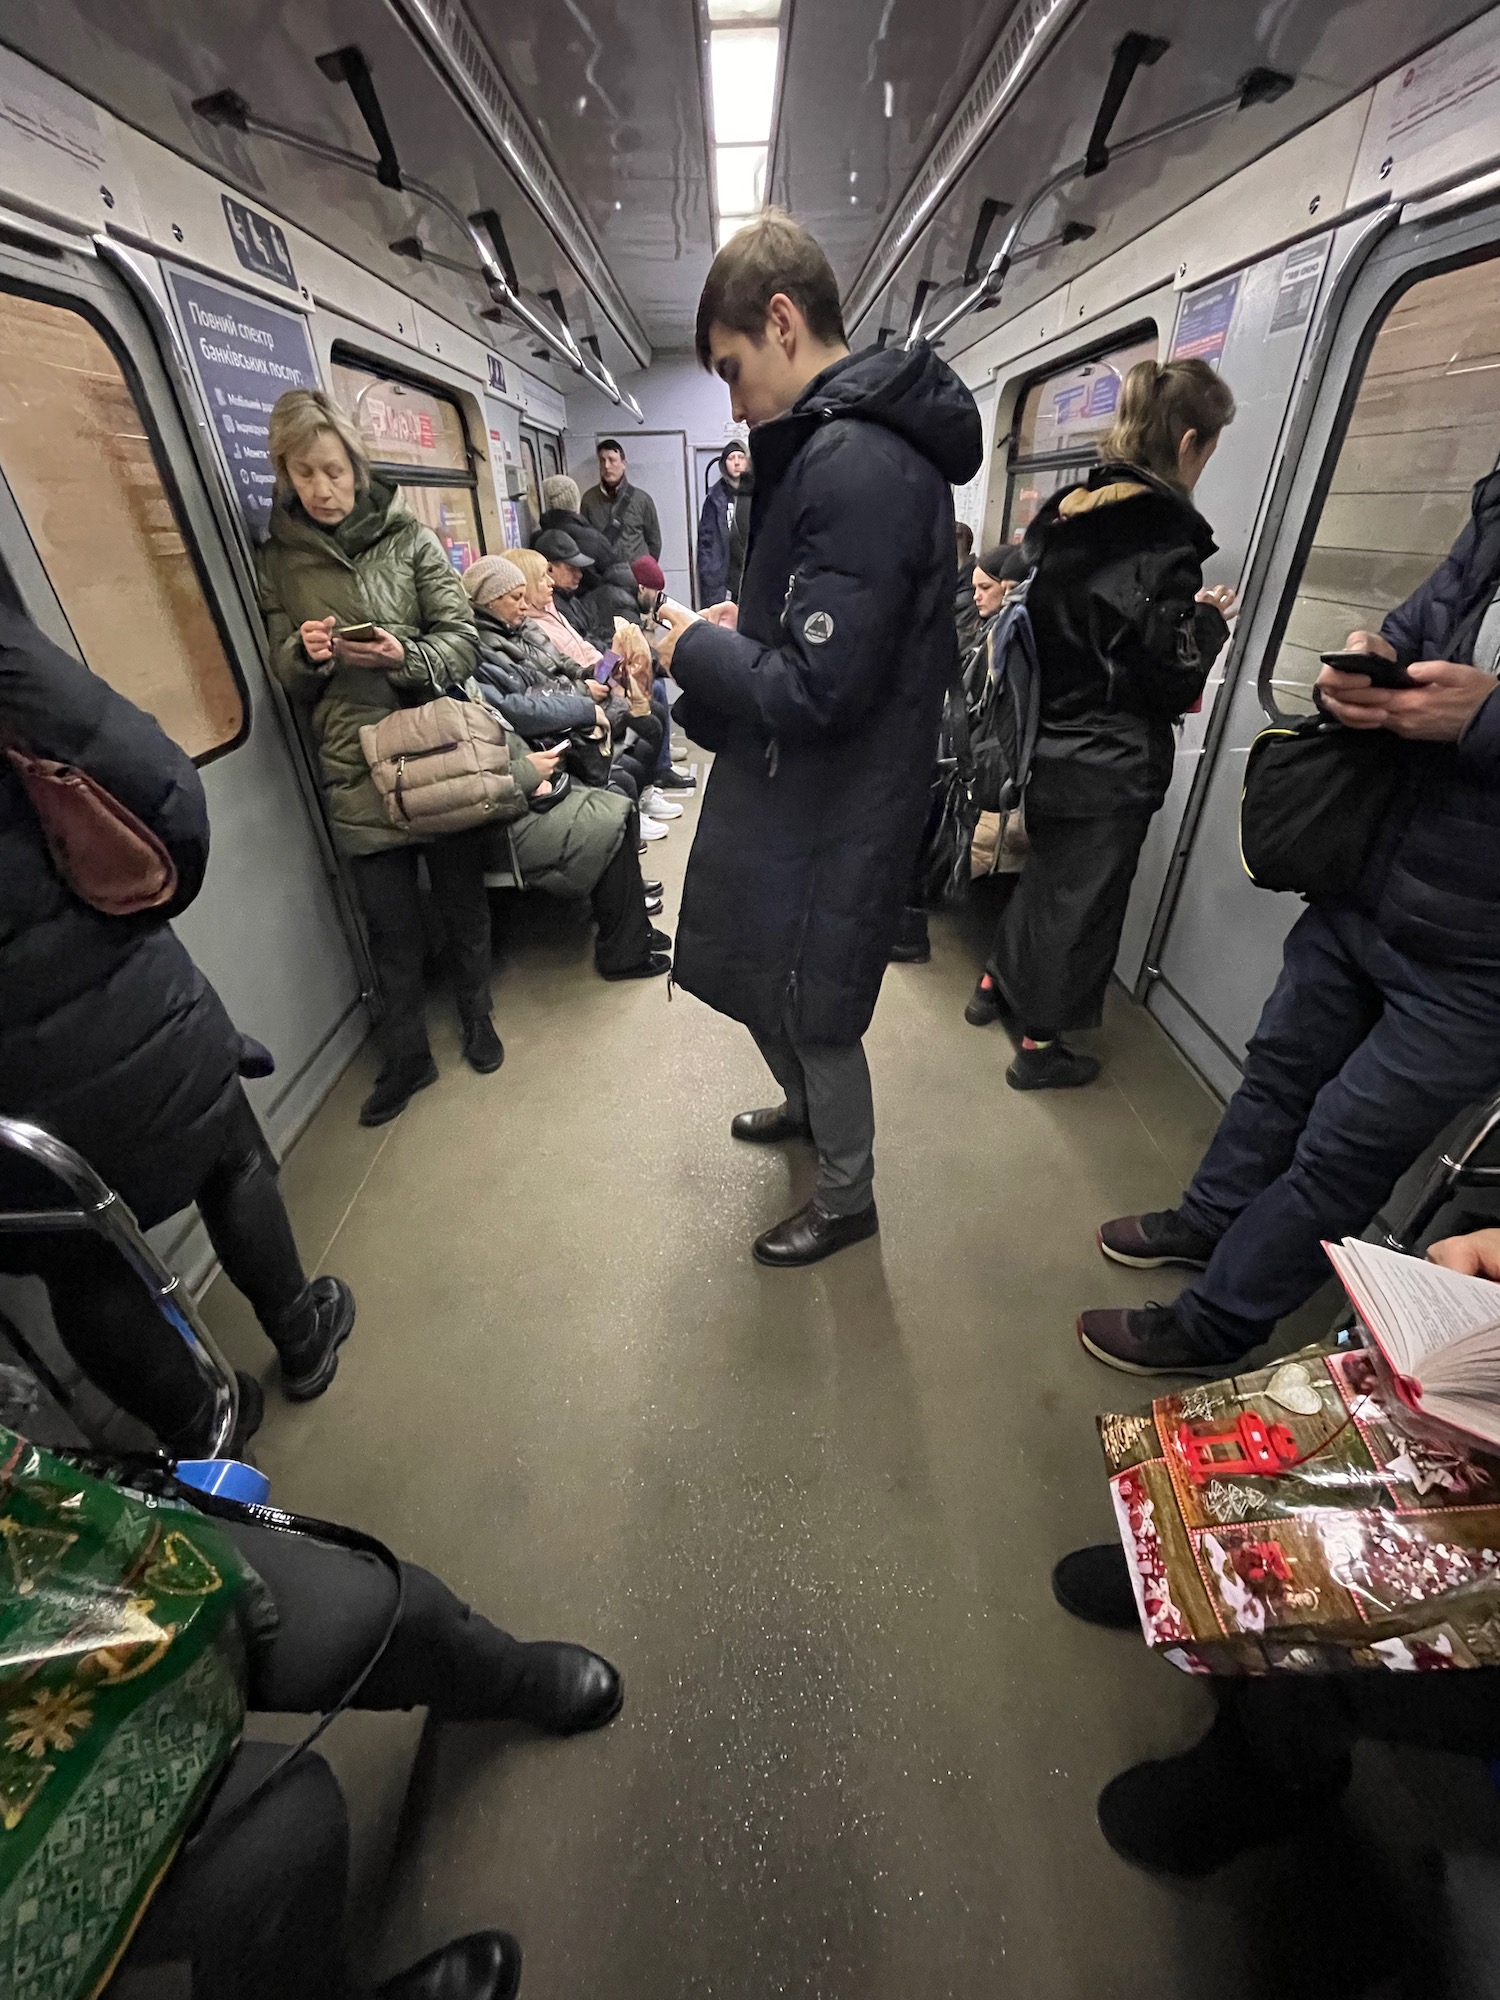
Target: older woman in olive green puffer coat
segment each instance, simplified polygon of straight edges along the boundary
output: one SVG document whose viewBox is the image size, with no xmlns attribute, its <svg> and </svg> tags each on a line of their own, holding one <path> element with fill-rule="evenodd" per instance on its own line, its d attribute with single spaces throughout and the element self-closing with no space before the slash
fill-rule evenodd
<svg viewBox="0 0 1500 2000">
<path fill-rule="evenodd" d="M 330 817 L 362 908 L 383 1005 L 375 1028 L 385 1062 L 359 1115 L 365 1125 L 385 1124 L 438 1075 L 426 1029 L 425 940 L 417 861 L 422 858 L 447 937 L 466 1061 L 481 1074 L 499 1069 L 505 1053 L 491 1021 L 491 931 L 484 862 L 485 827 L 422 838 L 392 821 L 373 784 L 360 743 L 360 730 L 403 706 L 420 705 L 469 680 L 478 640 L 466 597 L 435 535 L 398 504 L 394 487 L 370 472 L 358 432 L 323 391 L 294 390 L 279 398 L 271 417 L 269 447 L 278 490 L 259 573 L 274 672 L 291 695 L 309 708 Z M 524 810 L 516 772 L 514 806 Z"/>
<path fill-rule="evenodd" d="M 395 489 L 373 473 L 350 513 L 333 528 L 317 525 L 293 493 L 277 498 L 261 560 L 262 598 L 276 675 L 291 696 L 309 704 L 333 827 L 340 846 L 353 856 L 405 844 L 415 836 L 391 822 L 360 747 L 359 730 L 395 709 L 435 698 L 471 676 L 478 654 L 478 638 L 469 601 L 435 534 L 398 503 Z M 333 615 L 341 627 L 371 622 L 403 642 L 404 660 L 388 670 L 310 661 L 302 643 L 301 625 Z"/>
</svg>

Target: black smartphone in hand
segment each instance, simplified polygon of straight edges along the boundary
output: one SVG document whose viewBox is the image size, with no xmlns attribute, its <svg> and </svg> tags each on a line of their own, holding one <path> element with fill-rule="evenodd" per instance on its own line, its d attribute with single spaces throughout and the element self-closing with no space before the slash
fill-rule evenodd
<svg viewBox="0 0 1500 2000">
<path fill-rule="evenodd" d="M 1402 689 L 1416 686 L 1406 669 L 1399 663 L 1377 655 L 1350 651 L 1326 652 L 1320 655 L 1321 662 L 1339 671 L 1366 675 L 1374 686 L 1389 689 Z"/>
</svg>

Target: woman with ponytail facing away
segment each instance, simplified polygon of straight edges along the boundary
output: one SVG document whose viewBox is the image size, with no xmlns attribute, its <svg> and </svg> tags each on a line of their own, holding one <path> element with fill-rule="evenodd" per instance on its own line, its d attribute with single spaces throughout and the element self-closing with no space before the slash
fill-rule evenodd
<svg viewBox="0 0 1500 2000">
<path fill-rule="evenodd" d="M 1025 806 L 1030 856 L 1000 923 L 995 949 L 969 1015 L 1011 1013 L 1020 1029 L 1020 1046 L 1006 1079 L 1016 1089 L 1073 1088 L 1095 1080 L 1100 1062 L 1067 1047 L 1062 1032 L 1098 1028 L 1141 847 L 1172 776 L 1174 723 L 1198 702 L 1214 659 L 1225 642 L 1233 590 L 1203 587 L 1202 565 L 1217 545 L 1190 497 L 1235 409 L 1228 386 L 1201 359 L 1138 363 L 1125 378 L 1115 424 L 1086 483 L 1050 497 L 1027 528 L 1021 553 L 1034 574 L 1028 598 L 1041 675 L 1041 723 Z"/>
</svg>

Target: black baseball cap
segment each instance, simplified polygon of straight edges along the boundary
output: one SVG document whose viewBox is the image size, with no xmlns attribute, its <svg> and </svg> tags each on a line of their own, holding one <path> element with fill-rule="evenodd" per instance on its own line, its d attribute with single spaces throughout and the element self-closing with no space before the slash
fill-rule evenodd
<svg viewBox="0 0 1500 2000">
<path fill-rule="evenodd" d="M 534 547 L 550 562 L 564 563 L 582 569 L 594 566 L 594 559 L 581 550 L 571 535 L 560 529 L 545 530 L 536 537 Z"/>
</svg>

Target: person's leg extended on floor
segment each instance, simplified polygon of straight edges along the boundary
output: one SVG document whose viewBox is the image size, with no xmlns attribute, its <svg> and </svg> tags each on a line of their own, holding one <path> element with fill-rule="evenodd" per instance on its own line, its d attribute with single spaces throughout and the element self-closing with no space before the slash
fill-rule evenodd
<svg viewBox="0 0 1500 2000">
<path fill-rule="evenodd" d="M 1182 1218 L 1214 1245 L 1205 1270 L 1147 1329 L 1144 1314 L 1084 1314 L 1079 1331 L 1095 1356 L 1142 1366 L 1167 1366 L 1174 1355 L 1194 1365 L 1228 1366 L 1267 1338 L 1278 1320 L 1307 1302 L 1329 1273 L 1321 1242 L 1364 1231 L 1399 1178 L 1456 1115 L 1500 1086 L 1500 985 L 1483 969 L 1421 964 L 1394 951 L 1358 911 L 1309 911 L 1289 940 L 1286 968 L 1256 1034 L 1242 1085 L 1183 1205 Z"/>
<path fill-rule="evenodd" d="M 777 1264 L 806 1264 L 877 1231 L 874 1199 L 874 1109 L 869 1072 L 862 1042 L 835 1045 L 794 1041 L 785 1028 L 777 1035 L 754 1034 L 764 1059 L 785 1094 L 785 1126 L 794 1129 L 769 1133 L 771 1137 L 794 1136 L 801 1127 L 816 1146 L 818 1161 L 813 1200 L 802 1210 L 758 1239 L 753 1251 L 758 1261 Z M 736 1121 L 738 1136 L 761 1136 L 740 1129 L 742 1121 Z M 751 1113 L 749 1121 L 766 1115 Z"/>
</svg>

